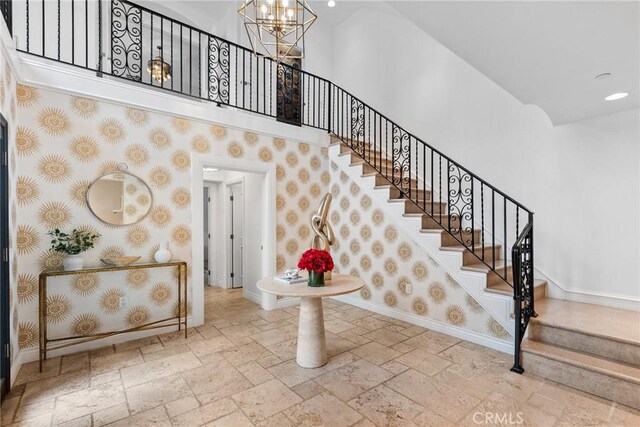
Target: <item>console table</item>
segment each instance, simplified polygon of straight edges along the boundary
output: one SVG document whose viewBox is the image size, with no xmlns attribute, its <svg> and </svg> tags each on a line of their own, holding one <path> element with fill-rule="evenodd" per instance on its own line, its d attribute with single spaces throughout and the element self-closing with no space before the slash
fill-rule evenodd
<svg viewBox="0 0 640 427">
<path fill-rule="evenodd" d="M 309 287 L 307 283 L 287 284 L 272 278 L 265 278 L 258 281 L 257 287 L 264 292 L 281 296 L 300 297 L 300 307 L 297 343 L 297 356 L 296 360 L 298 365 L 305 368 L 316 368 L 327 364 L 327 357 L 322 298 L 350 293 L 362 288 L 365 284 L 359 277 L 341 274 L 332 274 L 332 279 L 326 282 L 324 287 Z"/>
<path fill-rule="evenodd" d="M 169 326 L 178 326 L 178 331 L 184 324 L 185 339 L 187 335 L 187 319 L 188 313 L 187 294 L 187 263 L 183 261 L 173 261 L 165 263 L 142 263 L 123 266 L 108 266 L 90 267 L 77 270 L 47 270 L 40 273 L 39 279 L 39 369 L 42 373 L 42 363 L 47 357 L 47 352 L 53 350 L 71 346 L 115 335 L 142 330 L 154 329 Z M 162 319 L 126 329 L 81 336 L 70 336 L 52 339 L 48 339 L 47 334 L 47 281 L 48 277 L 68 276 L 86 273 L 112 272 L 129 270 L 163 268 L 176 266 L 178 270 L 177 279 L 177 296 L 178 308 L 176 316 Z M 53 347 L 48 347 L 48 343 L 70 341 L 74 342 L 57 345 Z"/>
</svg>

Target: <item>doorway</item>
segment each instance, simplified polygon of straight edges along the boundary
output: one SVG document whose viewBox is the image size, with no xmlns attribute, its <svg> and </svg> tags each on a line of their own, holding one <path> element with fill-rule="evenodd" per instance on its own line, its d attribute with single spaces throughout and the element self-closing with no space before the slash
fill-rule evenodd
<svg viewBox="0 0 640 427">
<path fill-rule="evenodd" d="M 10 388 L 10 345 L 9 326 L 10 322 L 9 303 L 9 288 L 10 284 L 9 265 L 9 192 L 8 157 L 8 140 L 7 122 L 4 117 L 0 114 L 0 149 L 1 153 L 0 184 L 0 246 L 1 250 L 0 271 L 0 383 L 0 400 L 2 400 Z"/>
<path fill-rule="evenodd" d="M 229 248 L 229 277 L 232 289 L 240 288 L 244 288 L 244 220 L 245 216 L 244 205 L 244 180 L 238 182 L 227 184 L 229 195 Z"/>
<path fill-rule="evenodd" d="M 211 284 L 211 266 L 209 261 L 210 257 L 210 249 L 211 235 L 209 227 L 210 223 L 210 205 L 211 201 L 210 188 L 206 185 L 203 189 L 203 215 L 204 221 L 203 226 L 204 246 L 203 250 L 204 256 L 204 274 L 203 281 L 206 287 Z"/>
</svg>

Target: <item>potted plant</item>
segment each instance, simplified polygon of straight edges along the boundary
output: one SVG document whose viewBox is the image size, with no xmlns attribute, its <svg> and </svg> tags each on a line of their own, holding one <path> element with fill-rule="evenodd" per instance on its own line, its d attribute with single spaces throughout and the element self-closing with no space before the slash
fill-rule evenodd
<svg viewBox="0 0 640 427">
<path fill-rule="evenodd" d="M 310 249 L 304 252 L 298 264 L 298 268 L 309 271 L 308 286 L 315 287 L 319 287 L 324 286 L 324 273 L 331 271 L 334 267 L 334 262 L 329 252 L 325 250 L 315 249 Z"/>
<path fill-rule="evenodd" d="M 101 234 L 94 234 L 88 231 L 73 229 L 72 233 L 66 233 L 56 229 L 47 234 L 52 236 L 51 247 L 54 251 L 63 253 L 67 255 L 63 261 L 64 270 L 80 270 L 83 266 L 83 259 L 81 253 L 94 247 L 94 242 Z"/>
</svg>

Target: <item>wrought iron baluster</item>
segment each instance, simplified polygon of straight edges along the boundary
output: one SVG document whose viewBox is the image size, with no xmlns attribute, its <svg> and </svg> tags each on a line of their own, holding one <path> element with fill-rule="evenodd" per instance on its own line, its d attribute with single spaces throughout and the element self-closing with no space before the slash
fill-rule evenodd
<svg viewBox="0 0 640 427">
<path fill-rule="evenodd" d="M 485 258 L 484 231 L 484 184 L 481 180 L 480 185 L 481 210 L 481 234 L 480 234 L 482 250 L 482 256 L 483 262 Z M 492 259 L 495 259 L 495 249 L 496 248 L 492 247 Z"/>
<path fill-rule="evenodd" d="M 504 280 L 508 282 L 507 261 L 507 248 L 508 244 L 507 233 L 507 199 L 503 195 L 503 226 L 504 258 Z M 512 258 L 512 262 L 514 261 Z"/>
</svg>

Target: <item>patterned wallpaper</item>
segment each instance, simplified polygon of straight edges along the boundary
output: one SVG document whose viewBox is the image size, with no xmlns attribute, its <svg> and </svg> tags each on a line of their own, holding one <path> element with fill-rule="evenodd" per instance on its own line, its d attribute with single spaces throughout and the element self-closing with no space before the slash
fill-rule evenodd
<svg viewBox="0 0 640 427">
<path fill-rule="evenodd" d="M 11 251 L 9 300 L 10 316 L 10 360 L 14 361 L 18 353 L 18 330 L 19 318 L 17 296 L 17 260 L 16 253 L 17 211 L 17 204 L 15 191 L 16 183 L 16 166 L 17 162 L 15 145 L 17 109 L 16 98 L 16 79 L 9 65 L 4 53 L 0 53 L 0 111 L 8 123 L 9 176 L 10 195 L 9 200 L 9 216 L 10 238 L 9 246 Z"/>
<path fill-rule="evenodd" d="M 191 229 L 191 190 L 190 171 L 191 153 L 203 153 L 234 159 L 244 158 L 275 164 L 277 180 L 277 270 L 296 264 L 300 253 L 309 246 L 311 230 L 308 219 L 329 187 L 327 151 L 323 148 L 267 136 L 132 108 L 117 104 L 19 85 L 17 89 L 18 123 L 16 142 L 17 156 L 17 236 L 18 270 L 17 281 L 19 345 L 21 349 L 38 346 L 37 276 L 42 269 L 61 266 L 62 256 L 49 250 L 47 231 L 57 227 L 63 229 L 80 228 L 99 232 L 102 236 L 95 249 L 85 253 L 85 265 L 98 265 L 101 258 L 117 255 L 139 255 L 150 261 L 161 240 L 168 240 L 174 258 L 191 262 L 191 235 L 200 231 Z M 50 280 L 48 298 L 49 336 L 78 335 L 133 326 L 165 317 L 177 311 L 175 281 L 172 271 L 142 270 L 103 274 L 83 274 L 73 277 Z M 98 176 L 116 170 L 119 163 L 127 163 L 129 172 L 146 181 L 153 193 L 152 210 L 141 222 L 131 226 L 110 226 L 96 219 L 86 206 L 84 195 L 88 185 Z M 121 308 L 118 302 L 124 295 L 127 304 Z"/>
<path fill-rule="evenodd" d="M 438 321 L 504 340 L 511 340 L 508 332 L 494 319 L 449 275 L 420 247 L 411 240 L 409 236 L 385 220 L 384 212 L 373 205 L 372 199 L 331 161 L 331 189 L 333 200 L 330 218 L 339 243 L 332 250 L 336 266 L 342 272 L 359 276 L 365 280 L 366 285 L 361 291 L 359 297 L 376 304 Z"/>
</svg>

